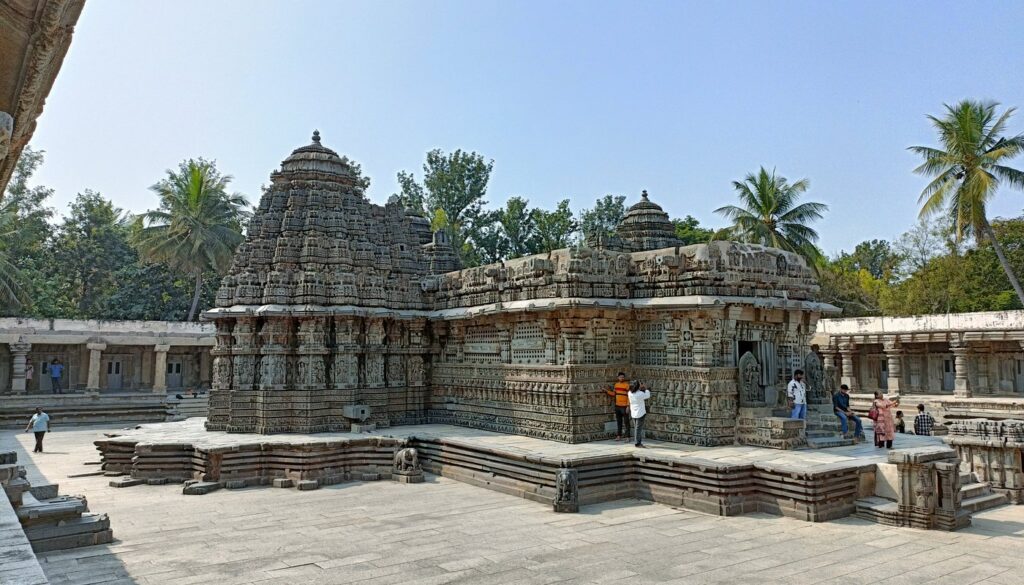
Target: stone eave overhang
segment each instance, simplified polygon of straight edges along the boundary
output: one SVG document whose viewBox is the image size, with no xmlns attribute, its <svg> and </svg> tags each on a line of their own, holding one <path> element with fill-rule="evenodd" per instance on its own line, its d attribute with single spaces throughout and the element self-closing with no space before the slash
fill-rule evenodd
<svg viewBox="0 0 1024 585">
<path fill-rule="evenodd" d="M 691 295 L 684 296 L 625 299 L 587 298 L 565 298 L 525 300 L 491 303 L 476 306 L 434 310 L 395 309 L 379 307 L 360 307 L 352 305 L 327 306 L 309 305 L 264 305 L 260 306 L 242 305 L 212 309 L 201 314 L 204 319 L 215 319 L 227 317 L 269 317 L 280 316 L 303 317 L 354 316 L 372 318 L 451 320 L 469 319 L 481 316 L 515 313 L 542 312 L 571 309 L 624 310 L 644 311 L 651 310 L 711 309 L 737 305 L 765 309 L 804 311 L 832 314 L 840 312 L 839 308 L 826 303 L 778 298 Z"/>
</svg>

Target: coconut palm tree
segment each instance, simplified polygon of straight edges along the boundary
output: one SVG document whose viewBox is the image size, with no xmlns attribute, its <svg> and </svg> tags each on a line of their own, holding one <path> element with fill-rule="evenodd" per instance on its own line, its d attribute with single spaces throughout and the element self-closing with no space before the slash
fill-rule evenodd
<svg viewBox="0 0 1024 585">
<path fill-rule="evenodd" d="M 822 256 L 816 245 L 819 235 L 808 223 L 821 219 L 829 206 L 814 202 L 797 203 L 809 186 L 809 181 L 805 178 L 792 183 L 761 166 L 758 172 L 746 175 L 742 181 L 734 181 L 733 186 L 740 201 L 740 206 L 729 205 L 718 208 L 715 212 L 729 219 L 733 225 L 725 229 L 721 236 L 741 241 L 779 248 L 797 253 L 805 257 L 813 268 Z"/>
<path fill-rule="evenodd" d="M 1002 246 L 997 240 L 987 217 L 987 206 L 1003 182 L 1019 189 L 1024 189 L 1024 172 L 1005 165 L 1024 150 L 1024 133 L 1008 139 L 1002 135 L 1015 108 L 1009 108 L 997 116 L 997 102 L 964 100 L 952 106 L 945 104 L 946 112 L 944 117 L 927 116 L 939 134 L 940 148 L 920 146 L 908 147 L 911 151 L 923 157 L 924 161 L 914 172 L 934 179 L 925 187 L 919 198 L 922 219 L 945 211 L 950 214 L 958 242 L 965 236 L 973 235 L 979 243 L 986 238 L 990 241 L 1001 265 L 1022 304 L 1024 304 L 1024 292 L 1006 257 Z"/>
<path fill-rule="evenodd" d="M 133 236 L 133 241 L 143 257 L 151 261 L 166 264 L 171 270 L 192 276 L 195 280 L 194 293 L 187 320 L 195 319 L 201 294 L 204 274 L 210 272 L 224 274 L 230 266 L 235 249 L 243 241 L 242 226 L 250 214 L 247 201 L 239 194 L 226 191 L 232 176 L 221 175 L 212 161 L 190 159 L 181 163 L 177 171 L 168 170 L 165 178 L 151 187 L 161 200 L 158 209 L 149 211 L 139 217 L 141 224 Z"/>
<path fill-rule="evenodd" d="M 18 308 L 25 302 L 25 293 L 23 285 L 24 275 L 14 263 L 11 252 L 5 243 L 13 241 L 17 234 L 19 225 L 17 209 L 11 201 L 0 205 L 0 307 Z"/>
</svg>

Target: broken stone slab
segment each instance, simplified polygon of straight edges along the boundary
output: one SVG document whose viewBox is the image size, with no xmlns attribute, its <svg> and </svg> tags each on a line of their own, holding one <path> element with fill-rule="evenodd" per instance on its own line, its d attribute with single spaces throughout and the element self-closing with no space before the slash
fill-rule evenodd
<svg viewBox="0 0 1024 585">
<path fill-rule="evenodd" d="M 297 482 L 297 488 L 301 491 L 314 490 L 319 488 L 319 482 L 315 480 L 301 480 Z"/>
<path fill-rule="evenodd" d="M 109 487 L 122 488 L 145 484 L 148 481 L 144 479 L 132 478 L 129 476 L 121 476 L 116 479 L 109 481 Z"/>
<path fill-rule="evenodd" d="M 44 500 L 58 497 L 59 493 L 59 484 L 51 484 L 33 485 L 30 490 L 31 494 L 38 500 Z"/>
<path fill-rule="evenodd" d="M 218 482 L 201 481 L 185 486 L 182 493 L 185 495 L 204 495 L 214 491 L 218 490 L 223 486 Z"/>
<path fill-rule="evenodd" d="M 293 480 L 289 478 L 275 478 L 273 481 L 273 487 L 278 488 L 290 488 L 294 486 Z"/>
</svg>

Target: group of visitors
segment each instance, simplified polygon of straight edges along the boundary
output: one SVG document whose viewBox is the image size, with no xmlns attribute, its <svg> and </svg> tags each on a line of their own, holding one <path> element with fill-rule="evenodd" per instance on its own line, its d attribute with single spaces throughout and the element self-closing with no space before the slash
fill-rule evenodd
<svg viewBox="0 0 1024 585">
<path fill-rule="evenodd" d="M 900 405 L 899 398 L 889 399 L 880 391 L 876 390 L 868 416 L 874 423 L 874 442 L 876 447 L 892 449 L 896 433 L 907 433 L 902 411 L 895 411 L 895 417 L 892 410 Z M 850 404 L 849 386 L 841 383 L 839 392 L 833 395 L 832 402 L 834 413 L 840 419 L 841 431 L 846 437 L 849 433 L 850 421 L 854 424 L 854 440 L 859 442 L 865 439 L 861 420 L 852 410 Z M 806 385 L 803 380 L 804 372 L 798 369 L 794 372 L 792 380 L 787 384 L 787 393 L 788 405 L 791 410 L 791 418 L 806 420 L 807 412 Z M 935 422 L 931 414 L 927 413 L 924 404 L 917 404 L 918 413 L 914 421 L 914 434 L 923 435 L 931 435 Z"/>
<path fill-rule="evenodd" d="M 625 372 L 619 372 L 615 384 L 605 389 L 606 393 L 614 399 L 614 404 L 617 432 L 615 441 L 629 441 L 631 426 L 634 445 L 638 448 L 643 448 L 644 430 L 646 415 L 646 400 L 650 399 L 652 393 L 643 381 L 628 381 Z"/>
<path fill-rule="evenodd" d="M 43 363 L 50 377 L 51 385 L 51 392 L 54 394 L 62 394 L 62 382 L 64 366 L 62 362 L 59 358 L 53 358 L 49 364 Z M 26 383 L 26 387 L 30 387 L 35 373 L 35 368 L 31 358 L 27 358 L 24 370 L 24 375 Z"/>
</svg>

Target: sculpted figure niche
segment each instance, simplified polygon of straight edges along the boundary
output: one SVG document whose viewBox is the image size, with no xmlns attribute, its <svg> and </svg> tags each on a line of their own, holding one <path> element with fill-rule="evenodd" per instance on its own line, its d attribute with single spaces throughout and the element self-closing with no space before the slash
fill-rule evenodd
<svg viewBox="0 0 1024 585">
<path fill-rule="evenodd" d="M 761 407 L 766 406 L 766 399 L 764 387 L 760 385 L 761 377 L 761 366 L 754 355 L 748 351 L 740 359 L 738 368 L 740 379 L 740 406 L 745 407 Z"/>
</svg>

